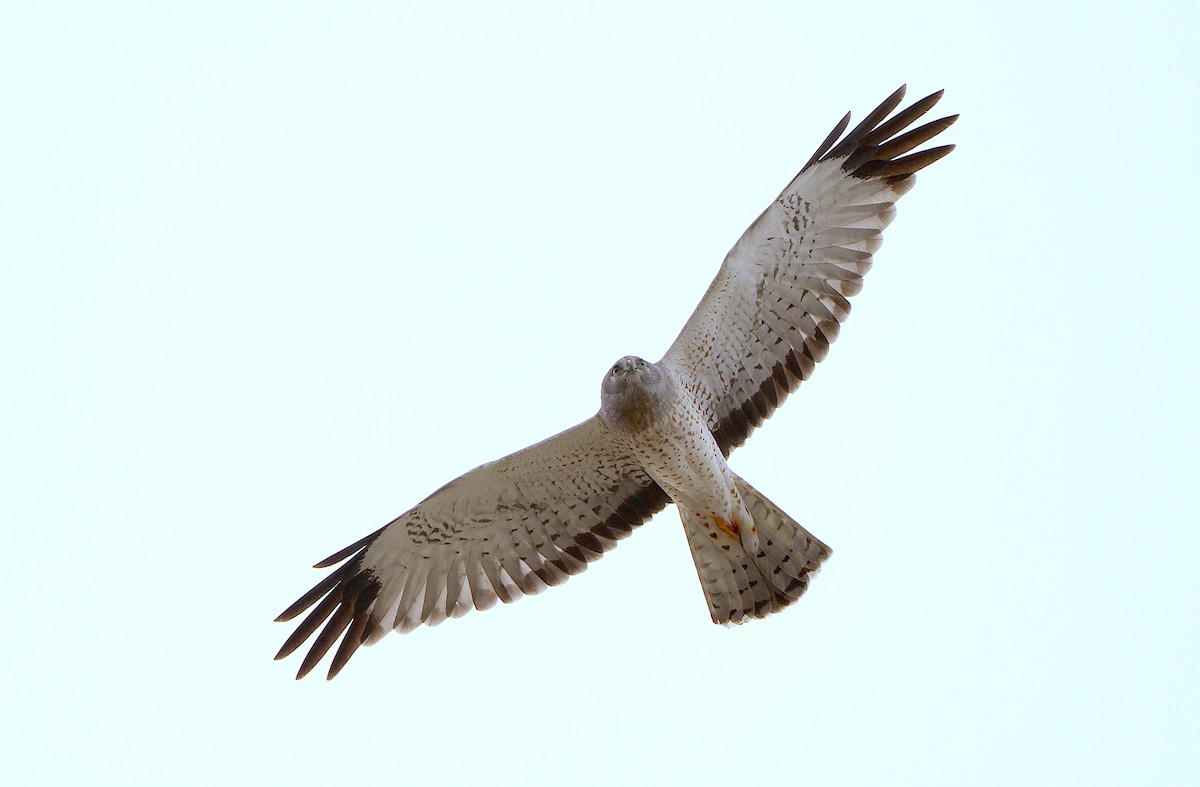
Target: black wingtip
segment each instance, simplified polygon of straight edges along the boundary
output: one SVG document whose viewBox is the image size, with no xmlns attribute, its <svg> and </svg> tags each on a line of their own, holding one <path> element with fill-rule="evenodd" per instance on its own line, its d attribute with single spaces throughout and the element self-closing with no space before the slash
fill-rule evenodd
<svg viewBox="0 0 1200 787">
<path fill-rule="evenodd" d="M 302 596 L 295 602 L 276 617 L 275 622 L 288 622 L 303 613 L 316 603 L 348 576 L 352 571 L 344 566 L 326 577 Z"/>
<path fill-rule="evenodd" d="M 383 531 L 386 526 L 350 545 L 322 560 L 314 564 L 313 568 L 321 569 L 330 567 L 346 559 L 365 547 L 369 546 Z"/>
<path fill-rule="evenodd" d="M 864 135 L 860 141 L 861 146 L 879 145 L 902 131 L 924 115 L 938 103 L 944 94 L 944 90 L 939 90 L 917 101 L 888 120 L 882 123 L 872 131 Z"/>
<path fill-rule="evenodd" d="M 327 674 L 326 679 L 331 680 L 336 677 L 361 645 L 365 642 L 371 622 L 370 607 L 378 594 L 378 582 L 361 594 L 355 604 L 355 610 L 351 623 L 334 655 Z"/>
<path fill-rule="evenodd" d="M 941 133 L 958 119 L 958 115 L 950 115 L 909 130 L 910 126 L 929 111 L 943 96 L 944 90 L 936 91 L 901 110 L 891 117 L 886 118 L 901 102 L 904 89 L 898 89 L 825 154 L 821 160 L 842 159 L 841 166 L 846 173 L 860 179 L 877 178 L 897 183 L 910 177 L 918 171 L 940 159 L 953 150 L 953 145 L 945 145 L 904 155 Z"/>
<path fill-rule="evenodd" d="M 847 112 L 825 139 L 801 169 L 802 171 L 815 163 L 831 148 L 848 126 L 851 118 L 851 113 Z"/>
<path fill-rule="evenodd" d="M 316 633 L 316 637 L 305 655 L 296 677 L 300 679 L 308 675 L 345 632 L 345 636 L 335 654 L 328 678 L 337 675 L 360 645 L 364 644 L 375 623 L 371 618 L 371 610 L 383 586 L 370 569 L 363 568 L 360 560 L 346 564 L 310 592 L 296 605 L 286 612 L 290 614 L 298 605 L 306 608 L 324 592 L 324 596 L 289 636 L 275 657 L 277 661 L 294 653 Z M 282 616 L 286 621 L 292 618 Z"/>
<path fill-rule="evenodd" d="M 872 111 L 842 139 L 840 143 L 822 157 L 822 159 L 833 159 L 850 155 L 858 148 L 861 140 L 881 124 L 902 101 L 906 92 L 906 85 L 901 85 Z"/>
<path fill-rule="evenodd" d="M 940 134 L 957 120 L 958 114 L 936 120 L 894 137 L 880 145 L 864 145 L 849 158 L 842 167 L 847 171 L 852 173 L 862 164 L 869 160 L 877 160 L 890 161 L 910 151 Z"/>
<path fill-rule="evenodd" d="M 862 178 L 875 169 L 894 173 L 881 177 L 902 178 L 915 172 L 901 173 L 900 168 L 886 166 L 889 162 L 901 160 L 896 158 L 937 134 L 957 120 L 957 114 L 940 119 L 907 133 L 902 133 L 939 102 L 945 91 L 937 90 L 887 118 L 902 103 L 907 91 L 907 84 L 902 84 L 852 129 L 846 132 L 851 114 L 846 114 L 801 170 L 807 169 L 820 161 L 844 158 L 843 168 L 849 173 Z M 860 172 L 866 165 L 866 172 Z"/>
<path fill-rule="evenodd" d="M 299 668 L 296 676 L 296 680 L 300 680 L 309 675 L 325 654 L 327 650 L 327 646 L 323 648 L 319 646 L 322 644 L 319 640 L 305 655 Z M 336 617 L 329 622 L 336 625 L 337 623 Z M 325 631 L 329 630 L 328 624 Z"/>
<path fill-rule="evenodd" d="M 873 160 L 857 168 L 852 174 L 859 178 L 900 178 L 912 175 L 949 154 L 956 147 L 952 144 L 948 144 L 892 160 Z"/>
</svg>

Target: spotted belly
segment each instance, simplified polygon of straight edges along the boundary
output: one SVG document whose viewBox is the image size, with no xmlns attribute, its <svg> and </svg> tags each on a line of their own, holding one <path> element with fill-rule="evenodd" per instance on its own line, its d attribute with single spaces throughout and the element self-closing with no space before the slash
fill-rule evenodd
<svg viewBox="0 0 1200 787">
<path fill-rule="evenodd" d="M 744 507 L 737 493 L 734 478 L 716 442 L 697 408 L 683 403 L 683 407 L 673 408 L 670 414 L 628 440 L 629 449 L 649 475 L 667 492 L 676 504 L 719 521 L 722 527 L 735 534 Z"/>
</svg>

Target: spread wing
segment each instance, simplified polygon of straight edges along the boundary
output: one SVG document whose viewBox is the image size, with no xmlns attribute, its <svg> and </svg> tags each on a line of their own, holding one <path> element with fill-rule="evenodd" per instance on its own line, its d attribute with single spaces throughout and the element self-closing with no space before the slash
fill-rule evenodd
<svg viewBox="0 0 1200 787">
<path fill-rule="evenodd" d="M 952 151 L 951 145 L 903 155 L 940 133 L 958 118 L 956 114 L 903 133 L 940 100 L 940 90 L 884 121 L 903 99 L 905 88 L 901 87 L 843 138 L 850 116 L 846 115 L 794 179 L 730 250 L 708 292 L 662 360 L 683 373 L 725 455 L 744 441 L 822 361 L 850 310 L 849 298 L 858 293 L 884 229 L 895 216 L 895 202 L 915 184 L 914 173 Z"/>
<path fill-rule="evenodd" d="M 394 628 L 405 633 L 424 623 L 433 625 L 443 620 L 541 591 L 578 573 L 670 502 L 666 493 L 612 443 L 603 424 L 596 416 L 570 430 L 459 477 L 377 532 L 316 564 L 320 568 L 350 559 L 276 618 L 286 622 L 317 605 L 283 645 L 276 659 L 290 655 L 324 624 L 301 664 L 297 678 L 305 676 L 341 637 L 327 677 L 333 678 L 362 644 L 372 644 Z"/>
</svg>

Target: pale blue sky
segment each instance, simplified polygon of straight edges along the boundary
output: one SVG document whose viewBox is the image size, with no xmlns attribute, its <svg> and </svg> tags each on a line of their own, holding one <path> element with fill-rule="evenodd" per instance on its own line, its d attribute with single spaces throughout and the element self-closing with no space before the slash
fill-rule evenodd
<svg viewBox="0 0 1200 787">
<path fill-rule="evenodd" d="M 208 3 L 6 4 L 1 12 L 0 355 L 4 364 L 0 512 L 8 561 L 0 580 L 7 603 L 0 768 L 6 784 L 457 784 L 1188 785 L 1198 776 L 1197 357 L 1194 148 L 1197 107 L 1196 13 L 1157 4 L 921 4 L 557 4 Z M 903 81 L 914 98 L 946 87 L 942 108 L 964 116 L 945 136 L 960 146 L 904 200 L 849 324 L 815 377 L 733 459 L 733 467 L 836 550 L 807 597 L 784 614 L 733 630 L 712 627 L 673 508 L 562 589 L 362 650 L 338 680 L 293 682 L 296 663 L 270 660 L 289 629 L 270 620 L 322 575 L 307 566 L 380 526 L 453 476 L 569 426 L 595 411 L 602 372 L 624 353 L 659 358 L 705 289 L 725 252 L 848 108 L 860 117 Z"/>
</svg>

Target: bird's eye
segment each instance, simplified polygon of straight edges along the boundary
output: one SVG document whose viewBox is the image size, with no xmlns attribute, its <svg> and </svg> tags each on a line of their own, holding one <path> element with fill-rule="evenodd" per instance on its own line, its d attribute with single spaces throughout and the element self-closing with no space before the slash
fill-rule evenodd
<svg viewBox="0 0 1200 787">
<path fill-rule="evenodd" d="M 612 376 L 616 376 L 619 372 L 619 368 L 615 365 L 611 370 L 610 372 Z"/>
</svg>

